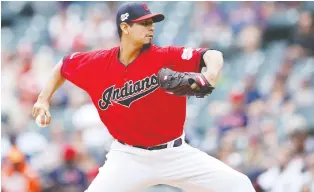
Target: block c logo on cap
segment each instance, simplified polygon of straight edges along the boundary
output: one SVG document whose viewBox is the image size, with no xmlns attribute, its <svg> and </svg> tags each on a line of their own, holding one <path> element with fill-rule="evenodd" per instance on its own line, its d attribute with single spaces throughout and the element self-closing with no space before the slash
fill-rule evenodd
<svg viewBox="0 0 314 192">
<path fill-rule="evenodd" d="M 150 10 L 147 6 L 147 5 L 143 3 L 142 6 L 145 11 L 150 12 Z"/>
<path fill-rule="evenodd" d="M 121 21 L 126 21 L 124 20 L 128 19 L 129 15 L 129 13 L 124 13 L 126 14 L 122 14 L 121 17 Z"/>
</svg>

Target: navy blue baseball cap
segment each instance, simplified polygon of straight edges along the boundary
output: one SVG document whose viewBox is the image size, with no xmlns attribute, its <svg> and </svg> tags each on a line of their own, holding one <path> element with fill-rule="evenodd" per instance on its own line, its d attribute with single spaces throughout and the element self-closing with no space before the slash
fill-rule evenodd
<svg viewBox="0 0 314 192">
<path fill-rule="evenodd" d="M 149 9 L 145 3 L 128 3 L 121 6 L 120 6 L 117 12 L 116 20 L 118 28 L 119 28 L 119 25 L 123 22 L 130 23 L 142 21 L 150 18 L 154 21 L 152 22 L 159 22 L 163 20 L 164 20 L 165 16 L 162 14 L 151 13 L 150 9 Z"/>
</svg>

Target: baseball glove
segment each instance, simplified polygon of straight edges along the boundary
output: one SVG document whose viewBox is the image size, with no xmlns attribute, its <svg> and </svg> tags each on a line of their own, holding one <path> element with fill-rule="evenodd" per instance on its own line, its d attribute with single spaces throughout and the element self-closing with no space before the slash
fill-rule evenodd
<svg viewBox="0 0 314 192">
<path fill-rule="evenodd" d="M 208 95 L 211 94 L 214 88 L 201 73 L 185 72 L 177 72 L 172 70 L 168 68 L 162 68 L 158 73 L 158 79 L 160 87 L 170 94 L 172 94 L 180 96 L 195 96 L 199 98 L 203 98 L 203 97 Z M 194 85 L 196 84 L 197 86 Z"/>
</svg>

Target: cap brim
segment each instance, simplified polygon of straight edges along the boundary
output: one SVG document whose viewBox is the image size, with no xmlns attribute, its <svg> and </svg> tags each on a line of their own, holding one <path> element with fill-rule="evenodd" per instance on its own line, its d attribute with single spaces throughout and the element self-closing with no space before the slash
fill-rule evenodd
<svg viewBox="0 0 314 192">
<path fill-rule="evenodd" d="M 154 23 L 159 22 L 164 20 L 165 16 L 162 14 L 147 14 L 147 15 L 140 17 L 134 20 L 131 21 L 134 22 L 138 22 L 152 18 L 152 19 Z"/>
</svg>

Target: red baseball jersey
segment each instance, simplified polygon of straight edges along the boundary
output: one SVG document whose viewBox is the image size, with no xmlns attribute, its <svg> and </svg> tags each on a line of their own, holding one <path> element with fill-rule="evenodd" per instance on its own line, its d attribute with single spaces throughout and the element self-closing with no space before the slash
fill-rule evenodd
<svg viewBox="0 0 314 192">
<path fill-rule="evenodd" d="M 99 50 L 91 52 L 74 53 L 67 56 L 63 59 L 63 64 L 61 70 L 62 76 L 88 93 L 98 111 L 100 117 L 110 133 L 116 139 L 122 141 L 130 145 L 136 145 L 148 147 L 168 142 L 182 135 L 186 114 L 186 97 L 181 97 L 169 94 L 159 87 L 157 76 L 158 72 L 161 68 L 166 67 L 176 71 L 185 72 L 198 72 L 200 68 L 201 56 L 206 49 L 196 49 L 170 46 L 168 47 L 159 47 L 155 45 L 151 45 L 149 49 L 144 50 L 133 62 L 126 66 L 119 61 L 118 57 L 119 51 L 119 46 L 108 50 Z"/>
</svg>

